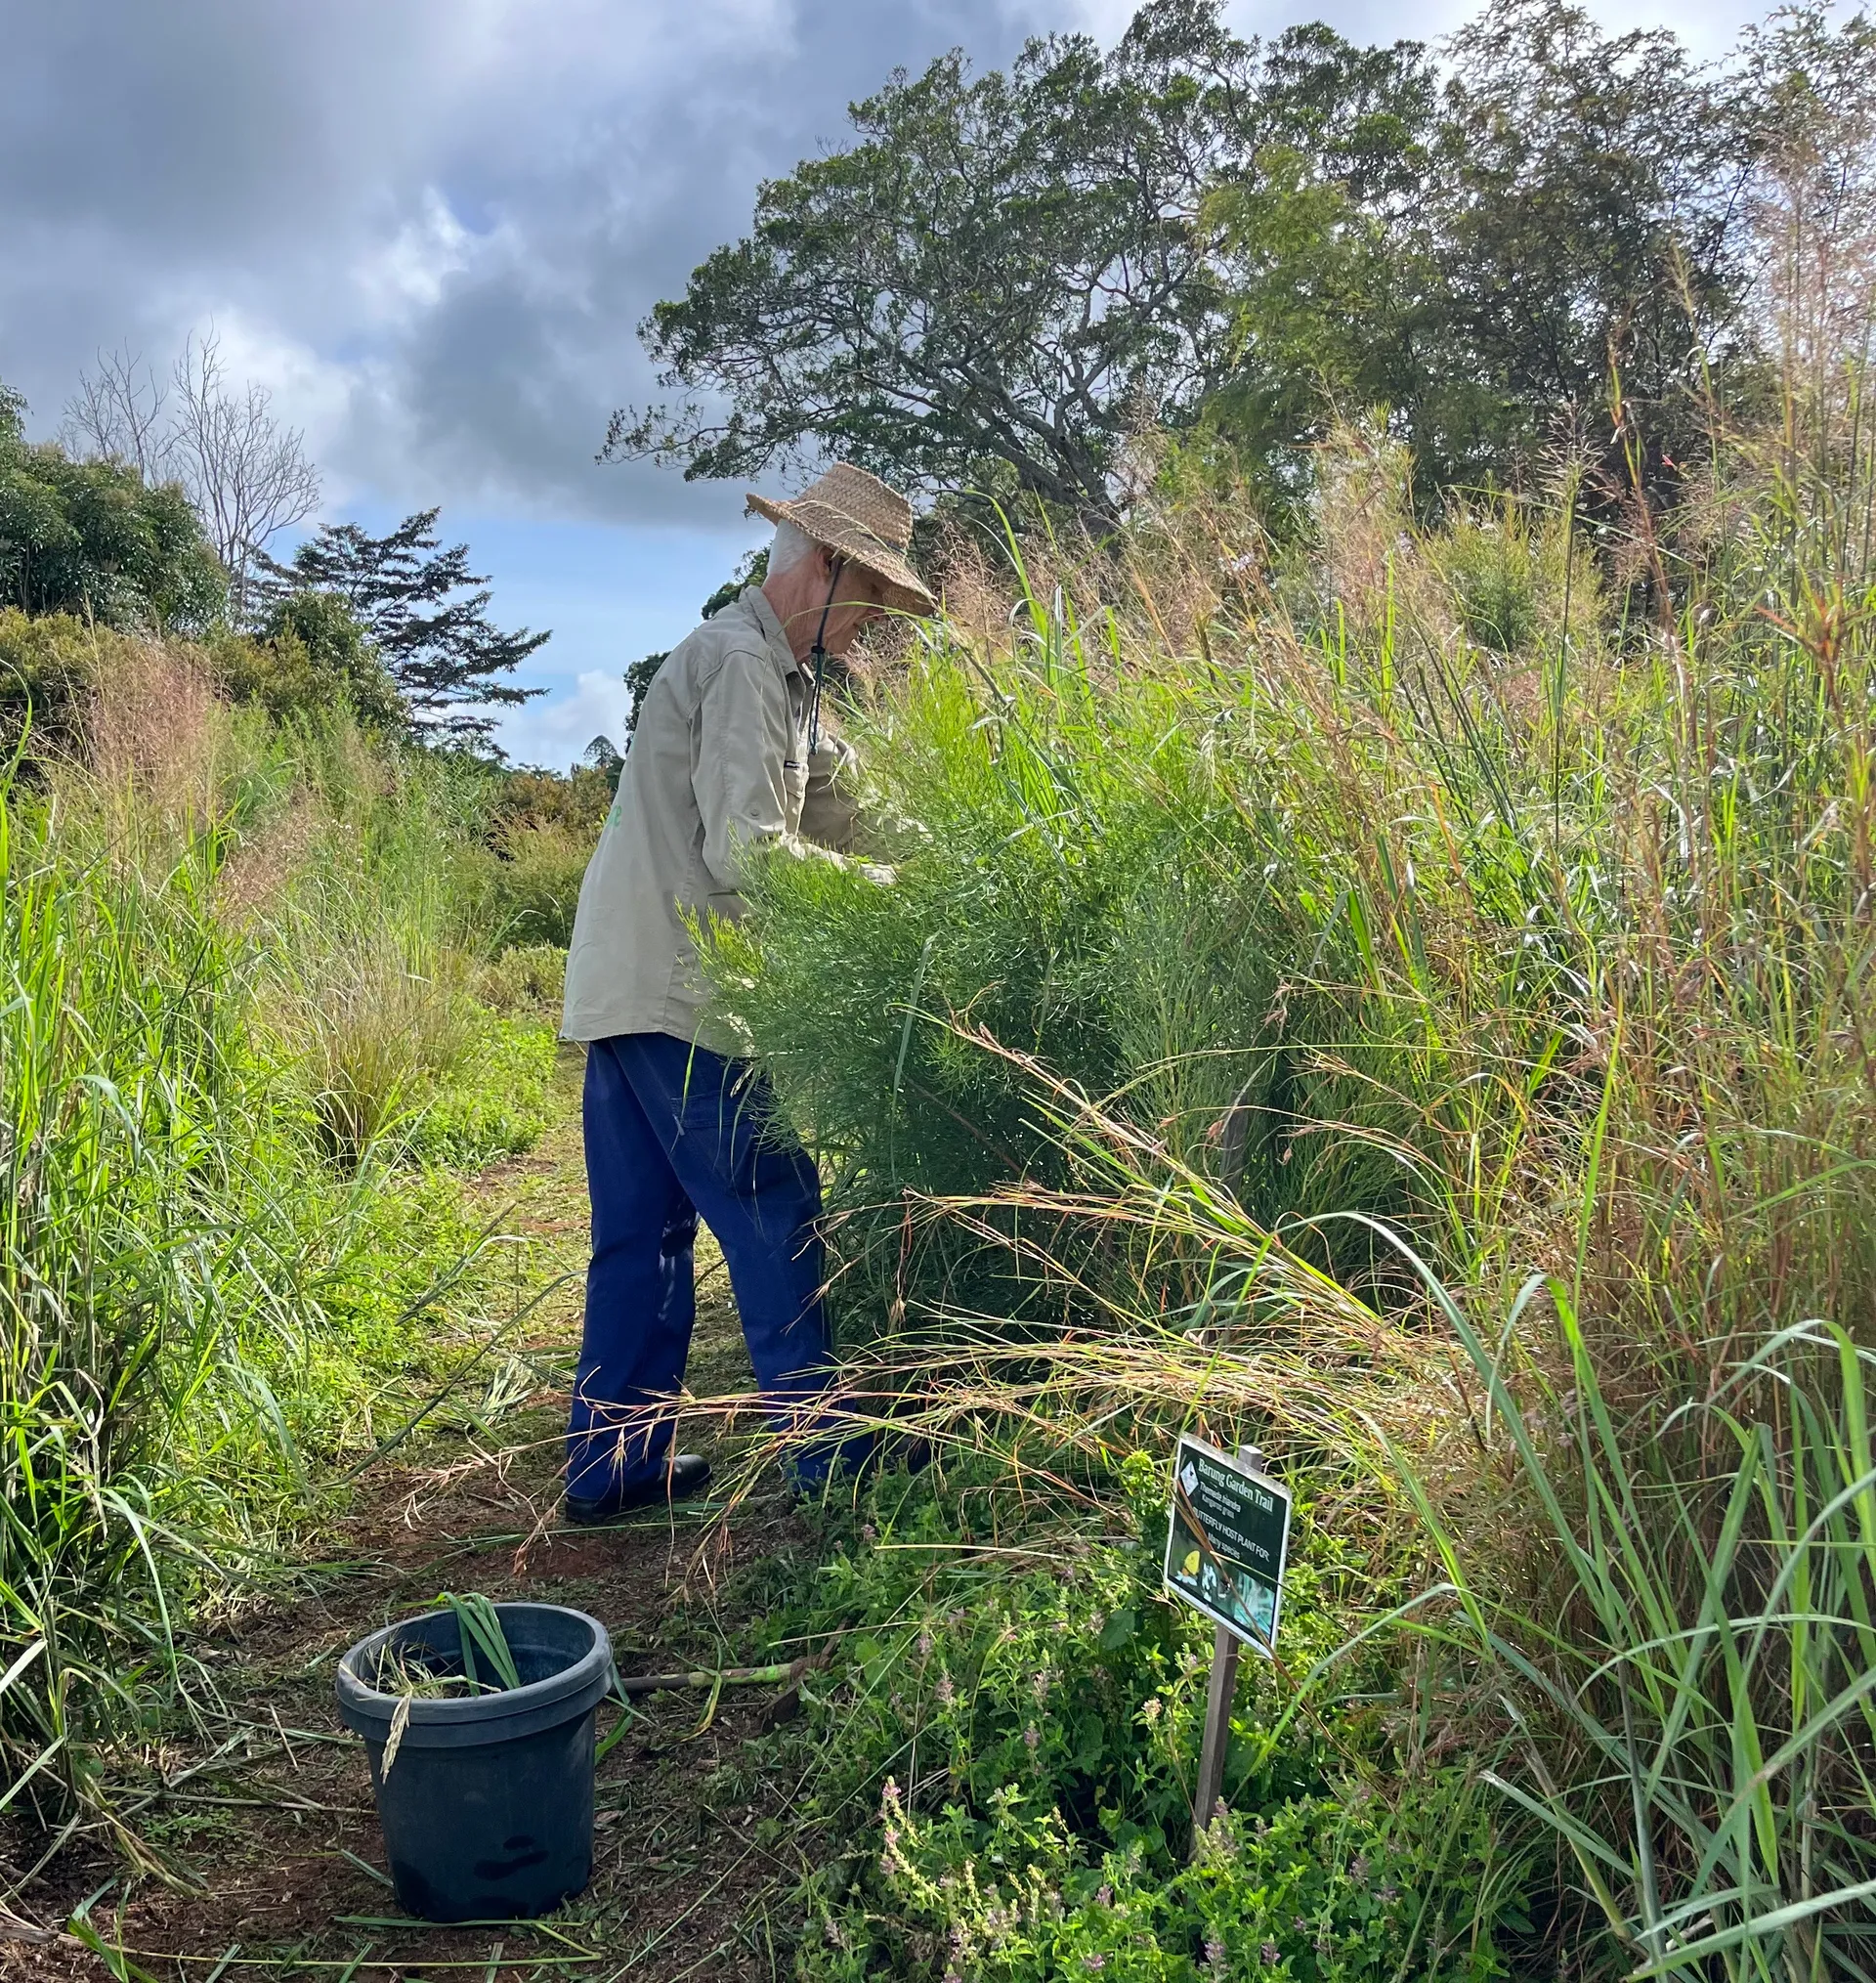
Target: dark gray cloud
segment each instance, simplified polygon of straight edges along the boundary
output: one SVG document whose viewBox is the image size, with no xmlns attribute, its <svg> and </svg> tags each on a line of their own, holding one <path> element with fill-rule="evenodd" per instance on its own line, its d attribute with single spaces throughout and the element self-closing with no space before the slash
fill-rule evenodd
<svg viewBox="0 0 1876 1983">
<path fill-rule="evenodd" d="M 653 390 L 634 325 L 708 248 L 746 225 L 756 181 L 841 135 L 845 106 L 898 64 L 919 65 L 957 41 L 990 62 L 1006 58 L 1033 20 L 1022 0 L 879 5 L 861 0 L 329 0 L 318 9 L 251 5 L 251 1 L 0 0 L 0 376 L 25 390 L 45 430 L 96 347 L 128 340 L 160 362 L 193 326 L 214 320 L 234 365 L 270 382 L 340 488 L 575 515 L 668 519 L 672 478 L 645 468 L 597 469 L 591 459 L 610 406 Z M 699 522 L 741 506 L 730 492 L 687 491 L 679 505 Z"/>
<path fill-rule="evenodd" d="M 1083 23 L 1111 36 L 1126 21 L 1127 0 L 322 0 L 319 7 L 210 0 L 0 0 L 0 377 L 25 390 L 46 431 L 94 350 L 127 339 L 160 363 L 212 319 L 234 367 L 264 379 L 307 433 L 339 500 L 469 503 L 485 511 L 730 527 L 741 492 L 689 488 L 647 466 L 597 469 L 591 456 L 611 406 L 654 391 L 635 323 L 713 245 L 745 228 L 756 183 L 842 135 L 846 102 L 959 42 L 983 65 L 1006 60 L 1027 30 Z M 1342 0 L 1319 10 L 1280 1 L 1231 9 L 1246 29 L 1322 11 L 1356 34 L 1437 33 L 1460 16 L 1455 0 Z M 1689 0 L 1604 0 L 1599 11 L 1619 22 L 1685 12 Z"/>
</svg>

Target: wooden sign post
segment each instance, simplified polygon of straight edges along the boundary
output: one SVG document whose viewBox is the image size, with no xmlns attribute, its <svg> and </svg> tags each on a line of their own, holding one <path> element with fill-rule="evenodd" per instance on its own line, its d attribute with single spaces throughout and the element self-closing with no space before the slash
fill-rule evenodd
<svg viewBox="0 0 1876 1983">
<path fill-rule="evenodd" d="M 1199 1440 L 1183 1437 L 1174 1453 L 1164 1583 L 1171 1592 L 1214 1621 L 1215 1629 L 1206 1718 L 1193 1809 L 1193 1850 L 1215 1812 L 1223 1778 L 1231 1708 L 1244 1642 L 1269 1658 L 1274 1652 L 1291 1509 L 1290 1492 L 1267 1473 L 1260 1448 L 1241 1445 L 1234 1458 Z"/>
</svg>

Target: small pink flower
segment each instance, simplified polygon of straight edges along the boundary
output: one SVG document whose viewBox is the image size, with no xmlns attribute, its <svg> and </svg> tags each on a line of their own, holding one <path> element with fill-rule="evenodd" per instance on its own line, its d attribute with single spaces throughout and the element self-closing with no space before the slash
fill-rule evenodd
<svg viewBox="0 0 1876 1983">
<path fill-rule="evenodd" d="M 1279 1949 L 1273 1941 L 1265 1940 L 1260 1944 L 1259 1955 L 1260 1961 L 1267 1966 L 1275 1964 L 1279 1959 Z"/>
<path fill-rule="evenodd" d="M 1205 1948 L 1206 1959 L 1208 1966 L 1215 1973 L 1220 1975 L 1225 1974 L 1226 1951 L 1222 1941 L 1215 1937 L 1208 1938 Z"/>
<path fill-rule="evenodd" d="M 1103 1881 L 1096 1890 L 1093 1897 L 1096 1905 L 1103 1908 L 1110 1908 L 1113 1903 L 1113 1891 L 1110 1883 Z"/>
<path fill-rule="evenodd" d="M 948 1674 L 941 1674 L 935 1689 L 936 1698 L 942 1706 L 950 1706 L 954 1702 L 956 1693 L 955 1686 Z"/>
<path fill-rule="evenodd" d="M 1090 1971 L 1098 1971 L 1105 1968 L 1105 1956 L 1097 1952 L 1084 1955 L 1083 1960 L 1084 1966 Z"/>
<path fill-rule="evenodd" d="M 1030 1751 L 1035 1752 L 1039 1747 L 1041 1739 L 1039 1731 L 1033 1722 L 1024 1731 L 1023 1740 L 1026 1746 Z"/>
</svg>

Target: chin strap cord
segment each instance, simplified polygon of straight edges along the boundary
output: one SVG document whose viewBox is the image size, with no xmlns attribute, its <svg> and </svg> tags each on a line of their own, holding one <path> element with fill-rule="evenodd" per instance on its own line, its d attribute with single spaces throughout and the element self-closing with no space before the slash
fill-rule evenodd
<svg viewBox="0 0 1876 1983">
<path fill-rule="evenodd" d="M 827 625 L 845 560 L 836 556 L 832 563 L 831 583 L 810 656 L 812 674 L 808 719 L 808 751 L 811 757 L 819 739 L 819 720 L 823 676 L 828 657 L 824 643 Z"/>
</svg>

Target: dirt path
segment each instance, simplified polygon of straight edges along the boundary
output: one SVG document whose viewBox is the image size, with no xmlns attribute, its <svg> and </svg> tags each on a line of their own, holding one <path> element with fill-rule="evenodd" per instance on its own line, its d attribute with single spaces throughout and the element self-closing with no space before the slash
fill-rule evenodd
<svg viewBox="0 0 1876 1983">
<path fill-rule="evenodd" d="M 369 1629 L 422 1607 L 443 1587 L 569 1603 L 606 1621 L 623 1674 L 736 1663 L 747 1657 L 735 1598 L 751 1564 L 808 1547 L 804 1529 L 780 1496 L 746 1502 L 724 1531 L 719 1502 L 639 1515 L 612 1531 L 568 1531 L 557 1527 L 559 1439 L 579 1322 L 576 1278 L 531 1315 L 524 1339 L 530 1367 L 552 1378 L 502 1413 L 487 1438 L 467 1426 L 434 1431 L 367 1475 L 321 1563 L 307 1566 L 298 1599 L 258 1611 L 202 1653 L 217 1673 L 228 1713 L 203 1744 L 177 1746 L 164 1758 L 167 1789 L 137 1823 L 199 1889 L 118 1881 L 93 1903 L 91 1920 L 147 1976 L 201 1983 L 294 1977 L 375 1983 L 387 1977 L 759 1978 L 789 1974 L 786 1897 L 803 1868 L 789 1848 L 792 1789 L 763 1725 L 776 1690 L 726 1690 L 706 1723 L 703 1694 L 657 1695 L 600 1767 L 596 1877 L 587 1892 L 543 1924 L 435 1930 L 402 1921 L 387 1880 L 362 1747 L 340 1727 L 332 1697 L 334 1660 Z M 529 1242 L 522 1270 L 532 1287 L 583 1267 L 587 1211 L 576 1121 L 577 1063 L 563 1065 L 557 1125 L 534 1152 L 490 1171 L 474 1185 L 479 1202 Z M 697 1393 L 745 1389 L 749 1374 L 720 1266 L 700 1256 L 699 1322 L 689 1380 Z M 66 1941 L 0 1950 L 0 1976 L 103 1977 L 105 1965 Z M 121 1862 L 99 1862 L 92 1885 L 121 1872 Z"/>
</svg>

